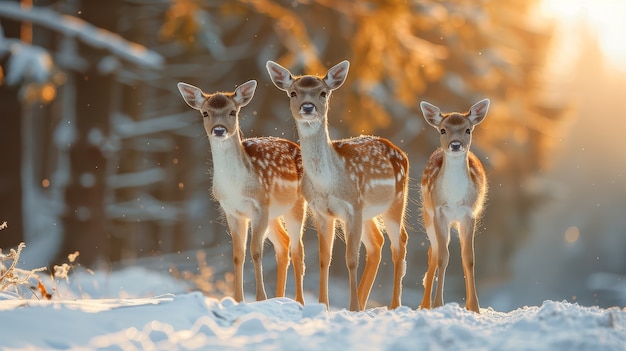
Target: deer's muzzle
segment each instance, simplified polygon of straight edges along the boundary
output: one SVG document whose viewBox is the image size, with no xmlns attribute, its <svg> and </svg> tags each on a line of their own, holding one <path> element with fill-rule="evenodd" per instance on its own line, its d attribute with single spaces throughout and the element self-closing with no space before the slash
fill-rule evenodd
<svg viewBox="0 0 626 351">
<path fill-rule="evenodd" d="M 463 150 L 463 146 L 462 142 L 457 140 L 454 140 L 449 143 L 449 150 L 454 152 L 458 152 Z"/>
<path fill-rule="evenodd" d="M 310 115 L 315 113 L 316 108 L 314 104 L 310 103 L 304 103 L 301 105 L 300 112 L 303 115 Z"/>
<path fill-rule="evenodd" d="M 226 135 L 227 133 L 227 129 L 223 126 L 219 126 L 219 125 L 212 128 L 212 134 L 217 137 L 222 137 Z"/>
</svg>

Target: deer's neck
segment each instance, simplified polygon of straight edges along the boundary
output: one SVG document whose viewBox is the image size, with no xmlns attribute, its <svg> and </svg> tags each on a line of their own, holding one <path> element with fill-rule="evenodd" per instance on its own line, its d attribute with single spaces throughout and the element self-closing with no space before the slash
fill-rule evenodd
<svg viewBox="0 0 626 351">
<path fill-rule="evenodd" d="M 452 172 L 461 172 L 468 173 L 468 153 L 466 152 L 461 155 L 455 156 L 450 156 L 444 152 L 443 162 L 442 169 Z"/>
<path fill-rule="evenodd" d="M 334 148 L 329 136 L 325 118 L 323 123 L 318 121 L 319 125 L 310 125 L 306 122 L 300 121 L 298 127 L 302 157 L 305 172 L 318 179 L 329 179 L 334 174 L 336 169 L 340 166 L 340 161 L 337 153 Z"/>
<path fill-rule="evenodd" d="M 248 170 L 248 157 L 243 148 L 239 134 L 236 134 L 232 136 L 222 140 L 210 138 L 211 149 L 213 165 L 213 174 L 214 182 L 218 182 L 225 181 L 230 183 L 246 174 Z"/>
</svg>

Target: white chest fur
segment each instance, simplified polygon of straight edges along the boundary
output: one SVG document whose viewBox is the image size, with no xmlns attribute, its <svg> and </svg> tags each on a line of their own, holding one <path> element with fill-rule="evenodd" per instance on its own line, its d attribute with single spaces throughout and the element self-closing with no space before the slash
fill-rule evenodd
<svg viewBox="0 0 626 351">
<path fill-rule="evenodd" d="M 467 162 L 464 157 L 446 157 L 444 162 L 443 171 L 439 186 L 440 186 L 444 212 L 450 217 L 457 218 L 463 216 L 466 212 L 471 210 L 471 204 L 466 203 L 470 196 L 470 192 L 473 188 L 468 173 Z"/>
<path fill-rule="evenodd" d="M 239 150 L 235 150 L 231 147 L 227 147 L 226 143 L 218 142 L 211 142 L 213 162 L 213 195 L 219 202 L 226 213 L 243 213 L 250 214 L 259 204 L 253 199 L 246 195 L 249 189 L 256 184 L 251 184 L 249 172 L 243 160 L 243 155 L 238 154 Z"/>
</svg>

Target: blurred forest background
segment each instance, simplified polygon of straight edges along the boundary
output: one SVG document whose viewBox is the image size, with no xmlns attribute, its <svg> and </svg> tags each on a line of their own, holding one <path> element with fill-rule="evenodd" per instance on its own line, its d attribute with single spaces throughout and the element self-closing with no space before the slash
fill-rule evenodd
<svg viewBox="0 0 626 351">
<path fill-rule="evenodd" d="M 392 140 L 410 156 L 412 184 L 410 195 L 408 266 L 403 304 L 418 307 L 428 244 L 420 222 L 418 181 L 428 156 L 438 144 L 438 134 L 426 125 L 417 104 L 424 99 L 447 111 L 464 111 L 483 97 L 492 99 L 487 120 L 477 128 L 472 148 L 486 166 L 490 185 L 488 205 L 476 239 L 478 289 L 482 305 L 505 309 L 552 299 L 565 299 L 604 306 L 626 303 L 626 239 L 624 158 L 615 122 L 622 113 L 616 110 L 626 85 L 625 70 L 606 60 L 605 45 L 623 46 L 624 41 L 602 42 L 596 26 L 584 17 L 593 1 L 525 0 L 440 1 L 264 0 L 214 1 L 188 0 L 110 0 L 106 2 L 82 0 L 11 0 L 0 3 L 0 117 L 0 223 L 6 223 L 0 234 L 0 247 L 5 251 L 23 241 L 27 244 L 22 263 L 31 267 L 65 262 L 68 254 L 79 250 L 81 266 L 107 269 L 128 264 L 168 265 L 166 257 L 195 272 L 207 263 L 217 279 L 227 279 L 232 266 L 230 240 L 217 203 L 210 197 L 211 165 L 209 145 L 198 113 L 186 107 L 175 86 L 180 80 L 200 87 L 207 92 L 230 90 L 251 78 L 260 82 L 253 101 L 240 112 L 245 136 L 278 136 L 298 141 L 285 95 L 273 87 L 265 69 L 266 60 L 275 60 L 295 73 L 325 73 L 327 68 L 346 58 L 352 63 L 346 84 L 333 94 L 329 119 L 331 138 L 342 138 L 360 134 L 376 134 Z M 453 237 L 445 300 L 462 303 L 464 288 L 457 238 Z M 313 295 L 317 289 L 317 237 L 310 222 L 305 233 L 307 272 L 305 279 Z M 391 262 L 386 248 L 371 302 L 388 304 Z M 332 272 L 338 285 L 346 278 L 342 241 L 337 241 Z M 266 250 L 266 283 L 272 292 L 272 256 L 269 244 Z M 626 13 L 615 0 L 596 2 L 608 6 L 604 15 Z M 348 297 L 332 296 L 331 303 L 344 304 Z"/>
</svg>

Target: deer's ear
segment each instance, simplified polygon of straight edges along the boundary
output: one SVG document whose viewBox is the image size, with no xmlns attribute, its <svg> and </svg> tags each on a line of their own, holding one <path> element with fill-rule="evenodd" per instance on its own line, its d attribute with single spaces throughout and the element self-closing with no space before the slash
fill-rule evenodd
<svg viewBox="0 0 626 351">
<path fill-rule="evenodd" d="M 235 93 L 233 98 L 238 106 L 242 107 L 248 104 L 252 99 L 254 95 L 257 84 L 256 80 L 251 80 L 242 84 L 236 88 Z"/>
<path fill-rule="evenodd" d="M 197 110 L 201 109 L 202 105 L 206 99 L 206 94 L 203 93 L 201 89 L 187 83 L 179 82 L 177 86 L 183 98 L 188 105 L 192 108 Z"/>
<path fill-rule="evenodd" d="M 428 124 L 436 128 L 439 128 L 439 124 L 441 123 L 442 119 L 441 113 L 439 108 L 425 101 L 420 102 L 420 107 L 424 116 L 424 117 Z"/>
<path fill-rule="evenodd" d="M 488 110 L 490 105 L 490 99 L 484 99 L 474 104 L 470 109 L 470 113 L 469 118 L 473 125 L 476 125 L 482 122 L 486 116 Z"/>
<path fill-rule="evenodd" d="M 266 67 L 272 81 L 277 88 L 283 91 L 287 91 L 291 86 L 294 80 L 293 75 L 287 69 L 275 62 L 270 60 L 266 63 Z"/>
<path fill-rule="evenodd" d="M 345 60 L 336 65 L 329 69 L 326 75 L 323 80 L 331 91 L 337 89 L 342 86 L 346 79 L 349 69 L 349 65 L 350 67 L 349 61 Z"/>
</svg>

